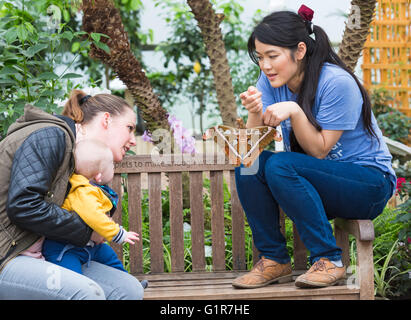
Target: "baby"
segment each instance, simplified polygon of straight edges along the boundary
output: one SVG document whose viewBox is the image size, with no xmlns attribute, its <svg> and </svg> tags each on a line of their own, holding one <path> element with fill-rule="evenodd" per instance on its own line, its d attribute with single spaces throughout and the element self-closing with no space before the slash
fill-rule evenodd
<svg viewBox="0 0 411 320">
<path fill-rule="evenodd" d="M 139 235 L 131 231 L 127 231 L 121 226 L 114 222 L 111 218 L 117 207 L 119 199 L 117 194 L 107 185 L 113 178 L 114 174 L 113 156 L 111 150 L 102 142 L 95 140 L 84 140 L 76 144 L 74 153 L 75 163 L 75 170 L 70 179 L 71 189 L 62 207 L 69 211 L 75 211 L 83 220 L 89 226 L 108 241 L 118 243 L 126 242 L 133 244 L 139 240 Z M 46 238 L 43 244 L 43 256 L 49 261 L 82 274 L 82 265 L 95 261 L 126 272 L 121 262 L 112 248 L 106 243 L 97 244 L 91 241 L 84 247 L 77 247 L 73 245 L 52 240 Z"/>
</svg>

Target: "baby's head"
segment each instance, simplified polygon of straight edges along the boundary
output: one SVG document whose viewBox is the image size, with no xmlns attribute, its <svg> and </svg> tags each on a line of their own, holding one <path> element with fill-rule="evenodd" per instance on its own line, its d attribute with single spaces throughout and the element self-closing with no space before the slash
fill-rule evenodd
<svg viewBox="0 0 411 320">
<path fill-rule="evenodd" d="M 86 177 L 87 179 L 92 180 L 99 184 L 106 184 L 112 180 L 114 175 L 114 171 L 113 156 L 112 152 L 108 146 L 102 142 L 97 140 L 87 139 L 77 143 L 74 151 L 75 165 L 75 172 Z"/>
</svg>

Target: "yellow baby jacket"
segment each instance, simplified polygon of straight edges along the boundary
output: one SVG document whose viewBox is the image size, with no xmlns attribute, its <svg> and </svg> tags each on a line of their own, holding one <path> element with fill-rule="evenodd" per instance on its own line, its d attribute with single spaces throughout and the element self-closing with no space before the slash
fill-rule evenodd
<svg viewBox="0 0 411 320">
<path fill-rule="evenodd" d="M 86 177 L 78 174 L 73 174 L 69 181 L 71 184 L 71 189 L 62 206 L 65 209 L 69 211 L 74 211 L 83 219 L 86 224 L 108 241 L 112 241 L 120 243 L 123 242 L 124 229 L 108 217 L 107 214 L 111 209 L 113 205 L 109 199 L 99 187 L 92 185 Z"/>
</svg>

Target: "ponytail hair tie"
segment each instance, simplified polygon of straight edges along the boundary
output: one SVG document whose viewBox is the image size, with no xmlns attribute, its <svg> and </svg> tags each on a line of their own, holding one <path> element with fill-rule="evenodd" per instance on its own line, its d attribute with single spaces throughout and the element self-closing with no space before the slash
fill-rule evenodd
<svg viewBox="0 0 411 320">
<path fill-rule="evenodd" d="M 92 95 L 87 95 L 83 97 L 79 100 L 79 104 L 81 105 L 85 103 L 91 96 Z"/>
<path fill-rule="evenodd" d="M 307 30 L 309 34 L 312 34 L 314 31 L 314 26 L 312 22 L 314 11 L 308 7 L 302 4 L 298 11 L 298 14 L 306 23 Z"/>
</svg>

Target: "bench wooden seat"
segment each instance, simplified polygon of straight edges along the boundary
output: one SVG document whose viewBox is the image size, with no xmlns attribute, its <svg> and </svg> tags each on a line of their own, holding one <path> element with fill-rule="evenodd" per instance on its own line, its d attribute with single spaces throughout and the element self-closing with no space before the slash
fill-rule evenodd
<svg viewBox="0 0 411 320">
<path fill-rule="evenodd" d="M 179 299 L 186 300 L 214 300 L 218 299 L 233 300 L 249 300 L 262 299 L 267 300 L 274 299 L 279 300 L 290 299 L 294 300 L 305 299 L 313 300 L 318 299 L 324 300 L 333 299 L 358 299 L 359 293 L 359 288 L 349 288 L 345 285 L 331 287 L 318 289 L 297 289 L 293 282 L 281 284 L 273 284 L 262 288 L 254 289 L 234 289 L 231 284 L 235 277 L 240 276 L 246 272 L 229 271 L 219 272 L 193 272 L 181 274 L 176 273 L 172 273 L 157 275 L 148 275 L 141 277 L 149 280 L 150 287 L 146 289 L 144 299 L 147 300 L 174 300 Z M 295 277 L 302 272 L 294 272 Z"/>
<path fill-rule="evenodd" d="M 142 235 L 142 188 L 147 188 L 149 201 L 150 269 L 149 273 L 143 273 L 143 247 L 141 241 L 130 247 L 129 256 L 130 273 L 134 275 L 140 280 L 146 279 L 150 282 L 143 299 L 177 300 L 182 299 L 214 300 L 223 299 L 374 299 L 373 261 L 372 244 L 374 237 L 373 221 L 335 219 L 334 227 L 337 243 L 343 250 L 343 263 L 350 266 L 348 235 L 352 234 L 356 239 L 357 253 L 356 276 L 348 274 L 346 284 L 316 289 L 300 289 L 295 287 L 294 282 L 282 284 L 272 284 L 263 288 L 251 289 L 235 289 L 230 285 L 234 278 L 247 272 L 245 253 L 245 216 L 238 198 L 235 182 L 234 167 L 215 158 L 211 160 L 200 154 L 190 163 L 181 163 L 181 159 L 168 156 L 161 156 L 169 162 L 159 164 L 148 155 L 142 156 L 129 156 L 116 166 L 112 187 L 121 195 L 125 187 L 128 193 L 128 217 L 129 229 Z M 191 244 L 192 272 L 184 272 L 183 190 L 182 185 L 184 171 L 189 174 L 189 196 L 191 223 Z M 170 211 L 171 272 L 164 272 L 162 211 L 161 194 L 165 180 L 168 180 Z M 210 182 L 212 248 L 212 271 L 207 271 L 205 255 L 205 236 L 204 223 L 203 184 L 204 175 L 209 176 Z M 223 186 L 224 178 L 228 184 L 231 196 L 232 270 L 226 270 L 225 251 L 224 209 Z M 293 224 L 294 268 L 294 279 L 307 270 L 307 251 L 299 237 L 296 229 Z M 122 224 L 122 209 L 119 205 L 114 219 Z M 114 249 L 122 261 L 123 257 L 123 247 L 113 244 Z M 285 217 L 282 212 L 280 223 L 285 234 Z M 254 263 L 258 262 L 258 252 L 254 247 L 253 254 Z M 146 173 L 147 186 L 142 181 Z"/>
</svg>

